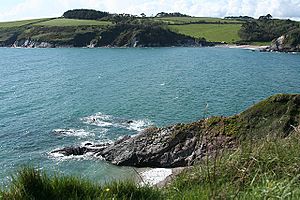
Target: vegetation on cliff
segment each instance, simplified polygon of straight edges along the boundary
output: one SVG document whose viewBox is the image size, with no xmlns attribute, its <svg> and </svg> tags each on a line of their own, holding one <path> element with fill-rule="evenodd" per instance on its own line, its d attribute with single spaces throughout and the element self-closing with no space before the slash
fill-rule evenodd
<svg viewBox="0 0 300 200">
<path fill-rule="evenodd" d="M 111 14 L 107 12 L 85 9 L 76 9 L 65 12 L 62 17 L 11 22 L 0 22 L 0 46 L 42 47 L 73 46 L 78 47 L 77 43 L 83 46 L 94 47 L 107 42 L 95 43 L 103 32 L 111 33 L 112 30 L 119 30 L 113 34 L 115 38 L 118 33 L 120 40 L 127 39 L 127 42 L 116 42 L 108 44 L 110 46 L 116 46 L 118 44 L 126 44 L 123 46 L 132 46 L 137 38 L 128 36 L 136 36 L 137 29 L 141 28 L 139 35 L 146 33 L 145 29 L 150 32 L 146 38 L 153 39 L 160 38 L 155 41 L 140 42 L 140 46 L 172 46 L 182 46 L 183 42 L 187 46 L 207 45 L 208 43 L 198 42 L 204 40 L 213 44 L 225 43 L 230 44 L 264 44 L 269 45 L 272 41 L 283 35 L 288 35 L 284 49 L 297 49 L 299 37 L 296 33 L 300 26 L 299 22 L 288 20 L 273 19 L 271 15 L 262 16 L 258 19 L 246 16 L 231 16 L 223 18 L 193 17 L 179 13 L 167 13 L 163 12 L 159 13 L 154 17 L 148 17 L 143 13 L 139 16 L 127 14 Z M 76 34 L 95 35 L 89 42 L 84 41 L 74 42 L 76 39 Z M 131 27 L 131 28 L 120 31 L 117 26 L 120 24 L 127 24 L 126 28 Z M 57 27 L 61 27 L 57 33 Z M 180 42 L 174 42 L 179 38 Z M 42 31 L 31 31 L 38 29 Z M 70 33 L 70 27 L 72 27 L 72 31 Z M 199 41 L 193 43 L 192 40 Z M 77 38 L 82 38 L 80 35 Z"/>
<path fill-rule="evenodd" d="M 97 20 L 102 18 L 105 17 L 109 16 L 110 14 L 107 12 L 98 11 L 90 9 L 73 9 L 75 10 L 70 10 L 66 11 L 63 15 L 64 18 L 75 19 L 82 19 Z"/>
<path fill-rule="evenodd" d="M 272 17 L 268 15 L 266 16 L 262 16 L 257 20 L 251 20 L 246 23 L 243 24 L 240 31 L 239 30 L 239 35 L 243 41 L 254 41 L 258 42 L 267 41 L 271 41 L 285 34 L 290 31 L 291 31 L 300 27 L 300 23 L 295 21 L 287 20 L 272 19 Z"/>
</svg>

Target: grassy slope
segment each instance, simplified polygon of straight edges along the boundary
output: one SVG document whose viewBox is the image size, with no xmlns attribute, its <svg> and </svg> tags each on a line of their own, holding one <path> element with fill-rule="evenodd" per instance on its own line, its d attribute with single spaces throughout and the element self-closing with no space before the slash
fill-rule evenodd
<svg viewBox="0 0 300 200">
<path fill-rule="evenodd" d="M 58 18 L 60 19 L 55 19 L 39 23 L 33 24 L 36 26 L 104 26 L 109 25 L 112 23 L 107 21 L 91 20 L 86 20 L 72 19 L 68 19 Z"/>
<path fill-rule="evenodd" d="M 239 24 L 191 24 L 187 25 L 169 25 L 170 29 L 174 31 L 179 33 L 197 38 L 202 38 L 202 37 L 206 38 L 206 40 L 210 41 L 219 42 L 223 42 L 232 43 L 232 42 L 240 40 L 240 37 L 238 36 L 238 32 L 240 29 L 241 25 Z"/>
<path fill-rule="evenodd" d="M 240 24 L 191 24 L 187 25 L 172 25 L 168 26 L 171 30 L 190 36 L 198 38 L 202 38 L 203 37 L 210 41 L 222 42 L 223 41 L 231 43 L 240 39 L 237 33 L 240 28 Z M 0 22 L 0 28 L 16 28 L 21 27 L 27 25 L 32 25 L 38 27 L 42 26 L 49 27 L 66 27 L 89 26 L 106 26 L 112 23 L 107 21 L 91 20 L 86 20 L 66 19 L 58 18 L 56 19 L 39 19 L 27 20 L 11 22 Z M 217 22 L 236 23 L 239 21 L 230 20 L 226 20 L 218 18 L 191 17 L 190 17 L 172 17 L 168 18 L 162 18 L 154 19 L 166 22 L 170 24 L 177 24 L 195 22 Z"/>
<path fill-rule="evenodd" d="M 299 186 L 300 180 L 300 171 L 299 167 L 300 163 L 299 155 L 300 151 L 300 146 L 299 133 L 296 133 L 284 139 L 280 138 L 269 138 L 258 141 L 249 141 L 241 145 L 237 150 L 232 153 L 227 152 L 204 162 L 197 166 L 184 172 L 167 188 L 167 194 L 170 199 L 259 199 L 300 199 L 300 190 Z"/>
<path fill-rule="evenodd" d="M 241 23 L 241 21 L 233 20 L 227 20 L 219 18 L 201 17 L 164 17 L 162 18 L 158 18 L 155 20 L 160 20 L 171 24 L 175 23 L 177 24 L 182 23 L 199 22 L 218 22 L 235 23 Z"/>
<path fill-rule="evenodd" d="M 0 28 L 8 28 L 19 27 L 27 25 L 35 24 L 37 23 L 47 21 L 52 19 L 50 18 L 44 18 L 42 19 L 38 19 L 26 20 L 16 21 L 4 22 L 0 22 Z"/>
<path fill-rule="evenodd" d="M 60 27 L 67 26 L 104 26 L 109 25 L 112 23 L 108 21 L 90 20 L 83 20 L 71 19 L 55 18 L 57 19 L 49 18 L 44 18 L 42 19 L 22 20 L 21 21 L 1 22 L 0 23 L 0 28 L 16 28 L 21 27 L 26 25 L 43 26 L 56 26 Z"/>
</svg>

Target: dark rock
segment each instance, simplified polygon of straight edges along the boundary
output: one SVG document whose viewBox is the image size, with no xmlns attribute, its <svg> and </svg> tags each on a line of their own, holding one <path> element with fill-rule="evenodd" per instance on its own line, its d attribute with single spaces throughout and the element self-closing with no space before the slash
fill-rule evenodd
<svg viewBox="0 0 300 200">
<path fill-rule="evenodd" d="M 81 155 L 85 155 L 83 154 L 87 153 L 87 148 L 85 147 L 68 147 L 58 150 L 52 151 L 52 153 L 59 153 L 64 155 L 65 156 L 76 155 L 74 156 Z"/>
</svg>

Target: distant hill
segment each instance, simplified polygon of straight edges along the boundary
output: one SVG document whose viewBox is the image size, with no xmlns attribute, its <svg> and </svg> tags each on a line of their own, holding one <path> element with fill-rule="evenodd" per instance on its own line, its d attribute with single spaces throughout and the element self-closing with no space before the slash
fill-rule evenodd
<svg viewBox="0 0 300 200">
<path fill-rule="evenodd" d="M 179 13 L 167 13 L 163 12 L 159 13 L 154 17 L 147 17 L 142 12 L 141 17 L 128 14 L 112 14 L 107 12 L 85 9 L 77 9 L 67 11 L 62 15 L 64 17 L 27 20 L 11 22 L 0 22 L 0 46 L 42 47 L 56 47 L 61 46 L 78 47 L 119 46 L 203 46 L 223 43 L 232 44 L 245 44 L 258 43 L 271 44 L 271 41 L 295 29 L 299 28 L 299 22 L 288 20 L 273 19 L 269 16 L 263 16 L 258 19 L 254 19 L 247 16 L 232 16 L 224 18 L 194 17 Z"/>
</svg>

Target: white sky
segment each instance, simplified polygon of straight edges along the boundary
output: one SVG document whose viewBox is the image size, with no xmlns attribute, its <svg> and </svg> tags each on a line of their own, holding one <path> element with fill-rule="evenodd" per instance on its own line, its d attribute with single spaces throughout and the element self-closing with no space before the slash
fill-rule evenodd
<svg viewBox="0 0 300 200">
<path fill-rule="evenodd" d="M 232 15 L 246 15 L 256 17 L 270 13 L 275 17 L 280 18 L 289 18 L 299 20 L 300 18 L 300 0 L 0 0 L 0 21 L 6 21 L 26 19 L 61 16 L 66 10 L 77 8 L 88 8 L 115 13 L 120 13 L 139 14 L 144 13 L 149 16 L 154 15 L 159 12 L 179 12 L 193 16 L 216 17 L 222 17 Z"/>
</svg>

